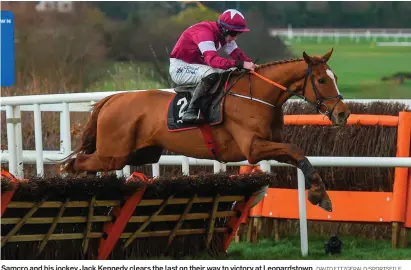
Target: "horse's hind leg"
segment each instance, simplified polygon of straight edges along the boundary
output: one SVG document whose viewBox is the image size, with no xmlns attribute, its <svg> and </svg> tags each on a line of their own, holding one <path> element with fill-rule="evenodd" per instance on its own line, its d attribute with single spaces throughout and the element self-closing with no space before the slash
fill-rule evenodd
<svg viewBox="0 0 411 270">
<path fill-rule="evenodd" d="M 78 154 L 74 162 L 74 171 L 79 172 L 94 172 L 105 171 L 118 170 L 123 168 L 127 163 L 129 156 L 123 157 L 100 157 L 94 153 L 92 154 Z"/>
<path fill-rule="evenodd" d="M 247 157 L 250 163 L 256 163 L 262 160 L 276 160 L 283 163 L 291 164 L 301 169 L 305 176 L 306 182 L 310 187 L 308 195 L 308 198 L 311 203 L 315 205 L 319 204 L 320 207 L 328 211 L 332 211 L 332 205 L 329 197 L 325 190 L 325 186 L 320 176 L 313 167 L 300 148 L 294 144 L 276 143 L 258 138 L 253 138 L 250 149 Z"/>
</svg>

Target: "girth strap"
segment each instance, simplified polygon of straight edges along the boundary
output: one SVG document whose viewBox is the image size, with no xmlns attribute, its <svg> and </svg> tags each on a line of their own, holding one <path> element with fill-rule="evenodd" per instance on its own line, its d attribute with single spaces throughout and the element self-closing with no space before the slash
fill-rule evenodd
<svg viewBox="0 0 411 270">
<path fill-rule="evenodd" d="M 209 125 L 205 123 L 205 124 L 200 125 L 199 128 L 202 134 L 204 141 L 204 142 L 215 160 L 217 160 L 218 152 L 216 143 L 213 137 L 212 131 Z"/>
</svg>

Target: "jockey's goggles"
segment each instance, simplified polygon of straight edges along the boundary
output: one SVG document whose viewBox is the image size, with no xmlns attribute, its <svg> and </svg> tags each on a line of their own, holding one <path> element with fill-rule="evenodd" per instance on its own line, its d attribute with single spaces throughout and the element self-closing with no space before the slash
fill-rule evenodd
<svg viewBox="0 0 411 270">
<path fill-rule="evenodd" d="M 226 31 L 226 35 L 231 35 L 229 36 L 235 37 L 240 34 L 241 34 L 241 32 L 233 31 Z"/>
</svg>

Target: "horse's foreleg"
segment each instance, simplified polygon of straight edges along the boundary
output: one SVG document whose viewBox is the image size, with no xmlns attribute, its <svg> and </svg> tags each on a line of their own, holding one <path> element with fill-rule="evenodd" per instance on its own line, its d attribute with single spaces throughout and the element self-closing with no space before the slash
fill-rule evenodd
<svg viewBox="0 0 411 270">
<path fill-rule="evenodd" d="M 320 176 L 305 156 L 300 148 L 294 144 L 276 143 L 258 138 L 254 138 L 251 144 L 249 155 L 247 157 L 250 163 L 256 163 L 262 160 L 276 160 L 283 163 L 291 164 L 302 170 L 306 180 L 307 185 L 310 187 L 308 195 L 308 198 L 311 203 L 315 205 L 320 204 L 318 205 L 328 211 L 332 211 L 332 207 L 330 199 L 325 190 L 325 186 Z"/>
</svg>

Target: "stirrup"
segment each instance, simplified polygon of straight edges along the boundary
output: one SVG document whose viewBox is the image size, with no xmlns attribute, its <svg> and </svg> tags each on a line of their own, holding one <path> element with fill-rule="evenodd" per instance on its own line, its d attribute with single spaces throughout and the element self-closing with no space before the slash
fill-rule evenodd
<svg viewBox="0 0 411 270">
<path fill-rule="evenodd" d="M 186 111 L 182 118 L 183 123 L 190 124 L 200 124 L 204 123 L 204 119 L 205 118 L 201 117 L 201 110 L 198 110 L 197 116 L 195 112 L 189 113 L 191 112 Z M 192 118 L 190 119 L 183 119 L 188 116 L 192 116 Z"/>
</svg>

